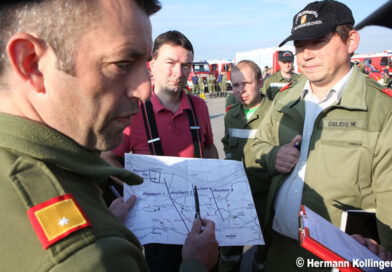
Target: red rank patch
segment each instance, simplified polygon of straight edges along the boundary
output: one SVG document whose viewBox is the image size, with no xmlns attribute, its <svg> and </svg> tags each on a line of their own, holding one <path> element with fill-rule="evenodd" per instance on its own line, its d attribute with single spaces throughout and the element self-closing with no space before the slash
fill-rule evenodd
<svg viewBox="0 0 392 272">
<path fill-rule="evenodd" d="M 27 211 L 27 214 L 40 241 L 44 248 L 46 250 L 49 246 L 66 237 L 72 233 L 78 230 L 91 226 L 91 225 L 86 216 L 74 198 L 71 194 L 66 194 L 61 196 L 56 197 L 34 206 Z"/>
</svg>

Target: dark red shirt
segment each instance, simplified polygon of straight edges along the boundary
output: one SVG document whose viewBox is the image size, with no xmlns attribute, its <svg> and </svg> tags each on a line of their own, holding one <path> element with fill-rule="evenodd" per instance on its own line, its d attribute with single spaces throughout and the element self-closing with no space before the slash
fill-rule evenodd
<svg viewBox="0 0 392 272">
<path fill-rule="evenodd" d="M 180 106 L 176 113 L 173 113 L 162 105 L 155 94 L 152 92 L 151 100 L 164 155 L 167 156 L 190 157 L 194 157 L 194 151 L 192 137 L 186 109 L 191 109 L 190 102 L 183 91 L 181 98 Z M 150 150 L 147 141 L 147 137 L 141 110 L 139 109 L 138 115 L 132 117 L 130 125 L 123 132 L 123 140 L 119 147 L 111 151 L 120 156 L 124 156 L 124 153 L 145 154 L 150 154 Z M 202 144 L 203 148 L 210 146 L 213 142 L 213 137 L 208 109 L 205 101 L 198 97 L 191 96 L 196 112 L 195 114 L 198 118 L 201 131 Z"/>
</svg>

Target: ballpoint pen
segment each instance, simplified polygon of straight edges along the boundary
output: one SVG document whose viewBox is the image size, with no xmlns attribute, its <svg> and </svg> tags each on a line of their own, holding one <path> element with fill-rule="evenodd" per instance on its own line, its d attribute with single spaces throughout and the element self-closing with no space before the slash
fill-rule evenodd
<svg viewBox="0 0 392 272">
<path fill-rule="evenodd" d="M 193 188 L 194 193 L 195 207 L 196 211 L 195 216 L 195 218 L 201 219 L 200 212 L 200 207 L 198 195 L 197 187 L 195 184 Z"/>
<path fill-rule="evenodd" d="M 118 198 L 122 197 L 121 195 L 116 188 L 112 185 L 111 185 L 109 186 L 108 186 L 110 190 L 116 198 Z"/>
<path fill-rule="evenodd" d="M 195 217 L 196 218 L 201 220 L 200 211 L 200 207 L 198 194 L 197 187 L 195 184 L 193 188 L 194 193 L 195 207 L 196 210 Z M 205 228 L 203 224 L 202 226 L 202 232 Z"/>
<path fill-rule="evenodd" d="M 301 141 L 298 141 L 296 142 L 294 147 L 298 149 L 299 151 L 301 148 Z"/>
</svg>

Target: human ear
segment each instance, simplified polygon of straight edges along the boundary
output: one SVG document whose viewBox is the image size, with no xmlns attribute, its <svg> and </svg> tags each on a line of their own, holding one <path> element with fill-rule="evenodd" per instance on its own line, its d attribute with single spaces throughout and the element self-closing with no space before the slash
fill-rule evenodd
<svg viewBox="0 0 392 272">
<path fill-rule="evenodd" d="M 358 32 L 354 30 L 352 30 L 351 32 L 350 30 L 349 36 L 347 41 L 348 49 L 348 54 L 353 54 L 357 48 L 359 44 L 360 40 L 360 36 Z"/>
<path fill-rule="evenodd" d="M 154 58 L 150 60 L 149 63 L 149 68 L 151 72 L 153 72 L 156 60 L 155 58 Z"/>
<path fill-rule="evenodd" d="M 6 48 L 12 68 L 19 78 L 33 88 L 37 92 L 45 92 L 44 81 L 43 75 L 40 70 L 38 64 L 40 60 L 46 49 L 46 47 L 43 41 L 35 37 L 30 34 L 24 33 L 19 33 L 12 36 L 9 40 Z"/>
<path fill-rule="evenodd" d="M 259 87 L 259 89 L 261 89 L 263 85 L 263 79 L 261 78 L 257 80 L 257 84 Z"/>
</svg>

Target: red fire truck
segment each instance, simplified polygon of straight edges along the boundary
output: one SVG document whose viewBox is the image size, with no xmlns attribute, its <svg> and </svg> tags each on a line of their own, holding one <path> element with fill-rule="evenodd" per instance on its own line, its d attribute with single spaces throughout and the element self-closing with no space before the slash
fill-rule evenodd
<svg viewBox="0 0 392 272">
<path fill-rule="evenodd" d="M 208 61 L 210 65 L 210 70 L 217 73 L 226 72 L 228 77 L 228 81 L 232 80 L 231 79 L 231 72 L 233 65 L 234 67 L 234 62 L 231 60 L 221 59 L 217 59 L 215 60 L 210 60 Z"/>
<path fill-rule="evenodd" d="M 193 85 L 192 81 L 192 77 L 195 75 L 197 76 L 202 75 L 204 82 L 207 82 L 206 78 L 211 72 L 210 68 L 210 64 L 206 61 L 202 61 L 198 62 L 193 62 L 192 65 L 192 70 L 188 78 L 188 85 L 191 89 Z M 217 75 L 217 72 L 212 72 L 216 75 Z"/>
<path fill-rule="evenodd" d="M 392 54 L 392 50 L 387 50 L 381 53 L 365 54 L 361 54 L 355 55 L 351 58 L 353 62 L 359 61 L 364 63 L 366 65 L 371 65 L 377 70 L 381 72 L 383 72 L 387 65 L 388 67 L 389 65 L 389 74 L 392 74 L 392 59 L 391 61 Z"/>
<path fill-rule="evenodd" d="M 222 59 L 213 59 L 215 60 L 210 60 L 208 61 L 210 65 L 210 69 L 215 75 L 225 72 L 227 75 L 227 89 L 230 90 L 232 89 L 231 78 L 231 71 L 234 65 L 234 63 L 232 60 Z"/>
</svg>

